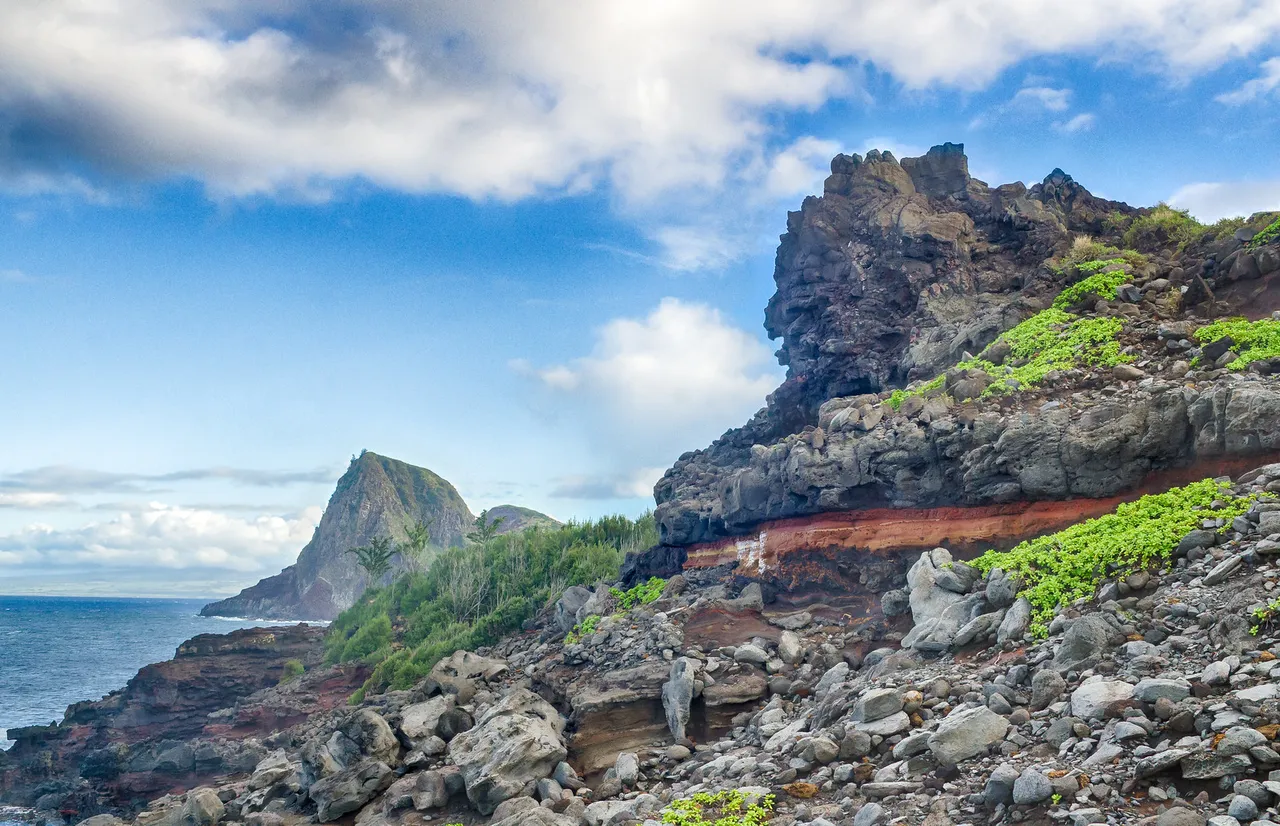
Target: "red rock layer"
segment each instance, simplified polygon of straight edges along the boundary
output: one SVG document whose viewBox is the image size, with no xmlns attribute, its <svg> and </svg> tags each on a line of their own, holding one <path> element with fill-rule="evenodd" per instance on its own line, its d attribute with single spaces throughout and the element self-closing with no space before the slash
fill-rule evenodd
<svg viewBox="0 0 1280 826">
<path fill-rule="evenodd" d="M 1113 510 L 1121 503 L 1204 478 L 1237 474 L 1277 458 L 1256 456 L 1197 462 L 1191 467 L 1151 474 L 1142 486 L 1124 495 L 1105 498 L 1013 503 L 986 506 L 921 509 L 871 509 L 831 513 L 764 523 L 755 534 L 689 546 L 686 568 L 706 568 L 737 561 L 739 573 L 746 576 L 767 577 L 784 585 L 789 581 L 822 581 L 822 575 L 806 576 L 804 569 L 817 557 L 830 561 L 843 555 L 879 555 L 944 546 L 962 555 L 975 554 L 990 548 L 1006 548 L 1028 538 L 1058 530 Z"/>
</svg>

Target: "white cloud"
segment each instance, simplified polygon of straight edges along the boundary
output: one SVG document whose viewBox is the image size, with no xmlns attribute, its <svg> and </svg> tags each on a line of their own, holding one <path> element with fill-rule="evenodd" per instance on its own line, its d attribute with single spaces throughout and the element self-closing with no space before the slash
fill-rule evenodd
<svg viewBox="0 0 1280 826">
<path fill-rule="evenodd" d="M 1060 131 L 1070 134 L 1088 130 L 1092 128 L 1096 122 L 1096 115 L 1092 113 L 1081 113 L 1064 122 L 1055 123 L 1055 127 Z"/>
<path fill-rule="evenodd" d="M 557 498 L 596 500 L 647 498 L 652 497 L 654 486 L 664 473 L 666 468 L 642 468 L 626 473 L 604 476 L 576 475 L 556 479 L 550 495 Z"/>
<path fill-rule="evenodd" d="M 0 282 L 7 283 L 33 283 L 37 279 L 20 270 L 14 269 L 0 270 Z"/>
<path fill-rule="evenodd" d="M 38 492 L 26 492 L 10 493 L 0 491 L 0 508 L 8 508 L 34 510 L 64 507 L 74 504 L 64 496 L 56 493 Z"/>
<path fill-rule="evenodd" d="M 1240 105 L 1251 102 L 1267 95 L 1280 88 L 1280 57 L 1266 60 L 1261 66 L 1262 74 L 1258 77 L 1248 81 L 1235 91 L 1218 95 L 1215 100 L 1230 105 Z"/>
<path fill-rule="evenodd" d="M 831 160 L 842 148 L 834 141 L 805 136 L 797 140 L 773 157 L 770 168 L 764 182 L 766 192 L 772 197 L 780 199 L 793 197 L 797 195 L 822 194 L 822 182 L 829 173 Z"/>
<path fill-rule="evenodd" d="M 518 198 L 542 191 L 575 191 L 608 181 L 629 200 L 643 201 L 675 188 L 718 187 L 731 169 L 769 155 L 777 111 L 807 110 L 856 91 L 867 63 L 915 89 L 938 85 L 975 89 L 1024 58 L 1047 54 L 1124 55 L 1135 64 L 1187 75 L 1253 52 L 1280 33 L 1280 0 L 1081 0 L 1068 4 L 1029 4 L 1022 0 L 839 0 L 670 2 L 515 0 L 474 3 L 416 0 L 256 3 L 249 0 L 137 0 L 127 3 L 87 3 L 82 0 L 10 0 L 0 7 L 0 104 L 7 114 L 0 140 L 0 176 L 14 189 L 90 189 L 81 174 L 109 179 L 195 178 L 219 194 L 287 193 L 320 199 L 352 179 L 411 192 L 441 191 L 476 197 Z"/>
<path fill-rule="evenodd" d="M 534 377 L 550 395 L 552 404 L 575 420 L 575 432 L 594 438 L 601 454 L 624 470 L 604 475 L 611 482 L 638 467 L 657 467 L 691 444 L 700 444 L 742 421 L 763 406 L 765 398 L 779 383 L 783 373 L 775 366 L 769 347 L 756 337 L 729 324 L 711 307 L 666 297 L 646 318 L 616 318 L 599 329 L 591 355 L 560 365 L 538 370 L 521 361 L 511 365 L 519 372 Z"/>
<path fill-rule="evenodd" d="M 1071 89 L 1060 89 L 1043 86 L 1034 86 L 1020 89 L 1015 95 L 1012 101 L 1012 105 L 1044 109 L 1051 112 L 1064 112 L 1070 107 Z"/>
<path fill-rule="evenodd" d="M 313 506 L 294 518 L 264 515 L 244 519 L 213 511 L 154 503 L 144 508 L 122 513 L 110 521 L 90 523 L 79 528 L 61 529 L 34 523 L 17 532 L 0 536 L 0 564 L 8 567 L 7 574 L 16 576 L 25 573 L 55 574 L 59 569 L 74 568 L 81 570 L 195 570 L 222 573 L 272 572 L 292 562 L 301 548 L 309 539 L 322 511 Z M 157 571 L 156 579 L 174 576 Z"/>
<path fill-rule="evenodd" d="M 1280 210 L 1280 180 L 1223 182 L 1197 182 L 1182 187 L 1167 199 L 1170 204 L 1190 211 L 1193 216 L 1204 222 L 1212 222 L 1225 217 L 1248 216 L 1256 212 Z"/>
</svg>

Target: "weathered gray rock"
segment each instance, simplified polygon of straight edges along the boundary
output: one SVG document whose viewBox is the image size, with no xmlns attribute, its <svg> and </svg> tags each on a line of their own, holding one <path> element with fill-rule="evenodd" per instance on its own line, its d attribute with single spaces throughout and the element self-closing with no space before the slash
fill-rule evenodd
<svg viewBox="0 0 1280 826">
<path fill-rule="evenodd" d="M 402 717 L 399 727 L 402 734 L 417 748 L 421 748 L 421 743 L 436 735 L 438 725 L 442 715 L 454 708 L 456 695 L 446 694 L 433 697 L 425 702 L 408 706 L 402 710 Z"/>
<path fill-rule="evenodd" d="M 360 809 L 389 786 L 394 778 L 393 770 L 386 764 L 375 759 L 367 758 L 346 769 L 321 779 L 309 787 L 308 794 L 317 807 L 317 821 L 329 822 Z"/>
<path fill-rule="evenodd" d="M 1159 699 L 1164 698 L 1176 703 L 1190 696 L 1192 686 L 1186 680 L 1172 679 L 1157 679 L 1153 678 L 1139 681 L 1133 690 L 1133 697 L 1141 702 L 1154 703 Z"/>
<path fill-rule="evenodd" d="M 455 737 L 449 745 L 449 760 L 461 769 L 466 785 L 467 794 L 474 807 L 483 814 L 489 815 L 499 803 L 520 793 L 525 784 L 550 775 L 567 754 L 562 738 L 566 720 L 549 704 L 528 690 L 516 688 L 482 715 L 474 728 Z"/>
<path fill-rule="evenodd" d="M 1156 826 L 1205 826 L 1206 822 L 1205 816 L 1196 810 L 1186 806 L 1173 806 L 1160 813 L 1156 820 Z"/>
<path fill-rule="evenodd" d="M 1014 803 L 1021 805 L 1034 805 L 1049 799 L 1054 792 L 1053 785 L 1047 776 L 1037 768 L 1029 767 L 1023 770 L 1013 785 L 1012 795 Z"/>
<path fill-rule="evenodd" d="M 1067 630 L 1053 660 L 1053 667 L 1060 671 L 1077 670 L 1096 662 L 1111 646 L 1116 634 L 1115 630 L 1102 614 L 1086 614 L 1073 622 Z"/>
<path fill-rule="evenodd" d="M 569 633 L 578 622 L 578 613 L 590 598 L 593 592 L 579 584 L 567 588 L 555 605 L 555 623 L 562 633 Z"/>
<path fill-rule="evenodd" d="M 1065 679 L 1055 670 L 1048 668 L 1041 668 L 1032 676 L 1032 686 L 1031 707 L 1033 711 L 1042 710 L 1058 700 L 1066 690 L 1067 684 Z"/>
<path fill-rule="evenodd" d="M 997 642 L 1002 644 L 1008 641 L 1017 641 L 1022 639 L 1030 625 L 1031 613 L 1031 604 L 1024 598 L 1018 598 L 1007 611 L 998 629 L 997 636 Z"/>
<path fill-rule="evenodd" d="M 899 690 L 886 688 L 869 690 L 861 694 L 850 709 L 849 719 L 854 722 L 871 722 L 885 718 L 897 713 L 903 709 L 903 700 Z"/>
<path fill-rule="evenodd" d="M 1072 714 L 1086 720 L 1095 720 L 1102 719 L 1108 707 L 1115 703 L 1131 699 L 1134 695 L 1134 685 L 1116 680 L 1092 680 L 1084 683 L 1071 694 L 1071 706 Z"/>
<path fill-rule="evenodd" d="M 686 728 L 690 715 L 690 710 L 694 692 L 694 675 L 697 667 L 695 662 L 682 656 L 672 663 L 669 679 L 662 687 L 662 700 L 668 726 L 673 738 L 678 743 L 686 739 Z"/>
<path fill-rule="evenodd" d="M 1002 740 L 1008 729 L 1008 721 L 983 706 L 954 711 L 943 720 L 928 741 L 929 749 L 941 763 L 953 765 L 985 752 L 990 746 Z"/>
<path fill-rule="evenodd" d="M 215 790 L 207 787 L 200 787 L 189 792 L 183 807 L 182 814 L 185 822 L 194 826 L 214 826 L 223 820 L 225 813 L 225 806 Z"/>
</svg>

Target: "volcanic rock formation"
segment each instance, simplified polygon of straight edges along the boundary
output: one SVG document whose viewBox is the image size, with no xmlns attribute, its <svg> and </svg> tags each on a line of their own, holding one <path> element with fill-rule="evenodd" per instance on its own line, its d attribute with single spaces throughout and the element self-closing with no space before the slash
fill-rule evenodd
<svg viewBox="0 0 1280 826">
<path fill-rule="evenodd" d="M 783 343 L 777 354 L 789 375 L 755 418 L 703 449 L 682 456 L 655 487 L 658 524 L 666 547 L 630 565 L 641 573 L 660 573 L 687 558 L 715 564 L 735 557 L 757 566 L 777 561 L 778 548 L 795 551 L 902 549 L 1012 541 L 1069 524 L 1175 475 L 1198 478 L 1229 471 L 1235 459 L 1280 451 L 1280 384 L 1264 370 L 1246 374 L 1188 364 L 1197 354 L 1193 332 L 1212 317 L 1239 309 L 1256 319 L 1279 307 L 1280 258 L 1269 249 L 1249 251 L 1241 238 L 1205 238 L 1187 245 L 1153 244 L 1122 295 L 1092 296 L 1070 308 L 1085 317 L 1118 319 L 1126 365 L 1056 371 L 1037 387 L 995 397 L 981 395 L 991 377 L 955 366 L 976 354 L 1000 364 L 1006 353 L 985 350 L 1002 333 L 1043 309 L 1084 273 L 1059 263 L 1076 244 L 1096 239 L 1120 247 L 1118 226 L 1148 212 L 1096 198 L 1059 169 L 1031 189 L 1015 183 L 993 188 L 969 176 L 962 146 L 947 144 L 900 163 L 887 153 L 835 157 L 823 196 L 807 198 L 799 212 L 790 213 L 774 267 L 777 290 L 766 311 L 766 330 Z M 889 403 L 888 390 L 935 380 L 914 397 Z M 1066 507 L 1045 506 L 1026 520 L 1031 503 L 1074 500 Z"/>
</svg>

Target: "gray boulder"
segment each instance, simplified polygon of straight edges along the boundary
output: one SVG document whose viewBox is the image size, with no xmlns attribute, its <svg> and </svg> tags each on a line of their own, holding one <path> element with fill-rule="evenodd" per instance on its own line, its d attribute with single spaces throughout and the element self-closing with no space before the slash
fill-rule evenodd
<svg viewBox="0 0 1280 826">
<path fill-rule="evenodd" d="M 990 746 L 1003 740 L 1009 727 L 1008 721 L 984 706 L 954 711 L 943 720 L 928 741 L 929 749 L 940 762 L 947 765 L 953 765 L 985 752 Z"/>
<path fill-rule="evenodd" d="M 481 716 L 474 728 L 456 736 L 449 745 L 448 753 L 451 762 L 461 770 L 470 802 L 482 814 L 489 815 L 500 802 L 520 794 L 527 783 L 549 776 L 568 753 L 562 739 L 566 721 L 550 704 L 526 689 L 516 688 Z"/>
<path fill-rule="evenodd" d="M 571 631 L 578 621 L 578 613 L 591 597 L 593 592 L 579 584 L 568 588 L 557 602 L 555 608 L 555 621 L 558 628 L 564 633 Z"/>
<path fill-rule="evenodd" d="M 394 771 L 386 764 L 370 757 L 352 766 L 322 779 L 311 785 L 308 794 L 317 807 L 317 820 L 322 823 L 333 821 L 362 808 L 375 797 L 390 786 L 394 778 Z"/>
<path fill-rule="evenodd" d="M 1082 669 L 1097 662 L 1110 648 L 1117 632 L 1102 614 L 1088 614 L 1075 620 L 1067 630 L 1053 660 L 1053 667 L 1062 672 Z"/>
<path fill-rule="evenodd" d="M 694 690 L 694 678 L 696 663 L 688 658 L 682 657 L 672 663 L 668 681 L 662 686 L 662 700 L 668 727 L 674 739 L 677 743 L 686 739 L 686 727 L 689 719 Z"/>
</svg>

